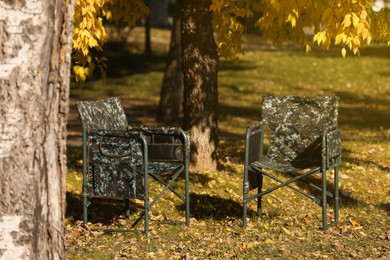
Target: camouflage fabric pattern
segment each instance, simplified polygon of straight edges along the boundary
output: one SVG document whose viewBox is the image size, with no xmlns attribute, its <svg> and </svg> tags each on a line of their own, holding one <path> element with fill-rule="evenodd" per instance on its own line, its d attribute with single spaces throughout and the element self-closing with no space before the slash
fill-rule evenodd
<svg viewBox="0 0 390 260">
<path fill-rule="evenodd" d="M 180 128 L 176 127 L 168 126 L 132 126 L 128 125 L 127 128 L 127 130 L 132 131 L 136 131 L 144 133 L 146 135 L 156 134 L 161 135 L 179 135 L 180 133 Z"/>
<path fill-rule="evenodd" d="M 117 96 L 97 101 L 77 101 L 77 107 L 82 123 L 84 129 L 87 129 L 87 171 L 86 175 L 87 181 L 86 189 L 88 194 L 92 196 L 124 197 L 129 198 L 141 198 L 144 192 L 143 181 L 144 170 L 141 140 L 139 138 L 140 133 L 144 134 L 148 144 L 148 158 L 150 162 L 148 166 L 148 171 L 152 174 L 170 174 L 182 168 L 182 164 L 185 160 L 189 160 L 189 144 L 184 148 L 184 140 L 181 140 L 183 133 L 189 139 L 187 134 L 179 128 L 175 127 L 141 126 L 128 126 L 125 113 L 120 100 Z"/>
<path fill-rule="evenodd" d="M 179 163 L 158 162 L 149 162 L 149 165 L 148 170 L 150 174 L 159 175 L 166 175 L 171 174 L 175 172 L 183 167 L 183 164 Z"/>
<path fill-rule="evenodd" d="M 338 125 L 337 119 L 338 115 L 338 97 L 306 97 L 284 96 L 264 96 L 262 103 L 262 124 L 268 126 L 270 134 L 270 147 L 266 156 L 260 161 L 254 162 L 253 165 L 260 168 L 268 168 L 283 172 L 291 172 L 312 167 L 317 167 L 321 166 L 322 159 L 322 136 L 323 134 L 337 129 Z M 338 130 L 327 136 L 327 146 L 328 160 L 337 157 L 340 153 L 340 140 Z"/>
<path fill-rule="evenodd" d="M 115 97 L 97 101 L 77 101 L 77 108 L 82 122 L 83 128 L 87 130 L 87 154 L 86 191 L 89 196 L 99 197 L 144 198 L 143 171 L 143 159 L 141 139 L 139 133 L 135 132 L 121 131 L 125 129 L 127 124 L 127 120 L 119 98 Z"/>
<path fill-rule="evenodd" d="M 87 129 L 106 130 L 117 130 L 124 129 L 127 124 L 127 119 L 123 108 L 120 99 L 117 97 L 113 97 L 102 100 L 96 101 L 77 101 L 77 109 L 80 116 L 82 122 L 83 128 Z"/>
<path fill-rule="evenodd" d="M 141 142 L 139 136 L 123 132 L 115 136 L 112 132 L 108 135 L 107 132 L 98 132 L 93 135 L 88 136 L 88 149 L 87 190 L 88 194 L 93 194 L 93 196 L 123 197 L 128 198 L 143 198 L 144 193 L 143 176 L 143 158 Z"/>
</svg>

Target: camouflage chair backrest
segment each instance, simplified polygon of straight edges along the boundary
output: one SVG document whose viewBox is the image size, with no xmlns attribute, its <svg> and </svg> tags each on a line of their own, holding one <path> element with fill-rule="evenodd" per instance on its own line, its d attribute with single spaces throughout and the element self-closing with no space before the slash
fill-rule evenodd
<svg viewBox="0 0 390 260">
<path fill-rule="evenodd" d="M 324 130 L 330 130 L 337 129 L 338 125 L 337 119 L 338 115 L 338 97 L 309 97 L 287 96 L 264 96 L 262 103 L 262 120 L 264 124 L 268 125 L 270 133 L 270 148 L 268 152 L 268 157 L 274 161 L 284 161 L 290 163 L 297 160 L 307 160 L 320 162 L 321 156 L 321 142 L 320 138 Z"/>
<path fill-rule="evenodd" d="M 144 194 L 144 190 L 142 178 L 143 174 L 143 158 L 140 139 L 133 132 L 127 131 L 116 131 L 115 136 L 104 135 L 105 130 L 126 130 L 127 124 L 126 116 L 120 100 L 117 96 L 97 101 L 77 101 L 77 107 L 82 123 L 84 129 L 97 131 L 92 134 L 87 136 L 87 180 L 86 187 L 88 194 L 95 196 L 138 198 L 143 198 Z"/>
<path fill-rule="evenodd" d="M 77 108 L 82 122 L 83 128 L 87 129 L 114 130 L 119 130 L 123 129 L 127 124 L 127 119 L 123 108 L 120 99 L 117 97 L 113 97 L 102 100 L 94 101 L 77 101 Z"/>
</svg>

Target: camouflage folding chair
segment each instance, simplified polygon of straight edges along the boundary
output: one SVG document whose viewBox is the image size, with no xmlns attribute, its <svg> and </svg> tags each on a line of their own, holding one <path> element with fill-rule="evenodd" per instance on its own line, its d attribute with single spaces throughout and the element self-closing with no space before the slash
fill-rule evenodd
<svg viewBox="0 0 390 260">
<path fill-rule="evenodd" d="M 167 190 L 171 191 L 185 204 L 186 218 L 185 222 L 188 226 L 190 220 L 189 213 L 189 137 L 182 129 L 174 127 L 147 127 L 143 126 L 133 127 L 128 125 L 124 110 L 118 97 L 113 97 L 97 101 L 77 101 L 77 108 L 83 127 L 82 138 L 83 160 L 83 205 L 84 225 L 88 224 L 88 208 L 91 198 L 109 198 L 124 199 L 126 208 L 126 216 L 129 216 L 129 199 L 140 199 L 144 201 L 144 210 L 129 229 L 103 229 L 107 232 L 114 231 L 135 231 L 135 226 L 144 218 L 144 227 L 143 232 L 147 235 L 149 228 L 149 211 Z M 162 190 L 151 200 L 149 196 L 149 179 L 154 179 L 163 185 Z M 184 178 L 185 191 L 180 193 L 174 189 L 173 183 Z M 166 177 L 161 179 L 160 175 L 169 175 L 169 181 L 165 181 Z"/>
<path fill-rule="evenodd" d="M 243 228 L 247 226 L 247 203 L 257 199 L 257 215 L 261 215 L 261 200 L 263 196 L 279 188 L 286 186 L 316 202 L 322 206 L 322 227 L 325 232 L 328 226 L 337 224 L 339 219 L 338 172 L 338 168 L 341 161 L 341 142 L 338 127 L 338 97 L 307 97 L 285 96 L 265 96 L 262 101 L 261 112 L 261 121 L 248 127 L 246 133 L 243 192 Z M 321 192 L 321 199 L 299 188 L 292 182 L 308 180 L 308 177 L 317 174 L 321 177 L 320 186 L 309 182 L 309 186 Z M 327 196 L 334 199 L 334 222 L 327 224 Z M 334 169 L 334 188 L 331 192 L 327 190 L 327 169 Z M 262 190 L 263 176 L 269 177 L 279 183 L 265 190 Z M 267 126 L 269 131 L 269 148 L 267 154 L 263 157 L 264 132 Z M 290 174 L 291 179 L 284 181 L 274 173 Z M 250 191 L 257 189 L 256 194 L 250 195 Z"/>
</svg>

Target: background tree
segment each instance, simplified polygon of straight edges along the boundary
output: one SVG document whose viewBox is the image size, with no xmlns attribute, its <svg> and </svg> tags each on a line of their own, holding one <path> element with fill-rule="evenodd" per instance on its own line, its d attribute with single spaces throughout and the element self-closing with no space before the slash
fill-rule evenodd
<svg viewBox="0 0 390 260">
<path fill-rule="evenodd" d="M 144 54 L 147 56 L 151 56 L 152 54 L 151 36 L 151 19 L 149 14 L 145 19 L 145 47 Z M 150 8 L 150 0 L 145 0 L 146 5 Z"/>
<path fill-rule="evenodd" d="M 213 31 L 211 23 L 212 18 L 212 14 L 209 10 L 211 4 L 211 0 L 201 0 L 197 1 L 189 0 L 183 0 L 181 9 L 182 21 L 181 25 L 182 31 L 183 68 L 184 80 L 184 120 L 183 124 L 184 128 L 189 131 L 191 139 L 191 154 L 192 170 L 198 171 L 209 170 L 216 170 L 217 166 L 218 124 L 218 83 L 217 85 L 219 59 L 217 51 L 217 47 L 213 35 Z"/>
<path fill-rule="evenodd" d="M 167 63 L 165 68 L 163 81 L 162 85 L 158 110 L 157 115 L 157 120 L 163 122 L 170 122 L 178 119 L 183 111 L 183 88 L 184 90 L 183 81 L 182 59 L 181 36 L 181 27 L 180 0 L 177 0 L 175 4 L 172 5 L 170 14 L 173 18 L 173 23 L 171 29 L 171 37 Z"/>
<path fill-rule="evenodd" d="M 65 233 L 64 222 L 65 210 L 66 142 L 66 125 L 69 106 L 70 61 L 73 13 L 73 1 L 69 0 L 45 1 L 0 1 L 0 122 L 0 255 L 2 259 L 65 259 Z"/>
</svg>

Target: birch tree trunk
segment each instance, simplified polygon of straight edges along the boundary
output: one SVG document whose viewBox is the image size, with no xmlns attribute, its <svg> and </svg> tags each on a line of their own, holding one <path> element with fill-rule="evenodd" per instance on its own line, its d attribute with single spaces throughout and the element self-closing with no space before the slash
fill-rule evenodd
<svg viewBox="0 0 390 260">
<path fill-rule="evenodd" d="M 0 0 L 0 168 L 0 259 L 65 259 L 65 231 L 64 227 L 66 160 L 66 129 L 70 76 L 70 61 L 73 18 L 73 0 L 39 0 L 18 1 Z"/>
<path fill-rule="evenodd" d="M 217 168 L 218 126 L 218 87 L 217 80 L 219 59 L 211 22 L 212 14 L 209 10 L 211 4 L 211 0 L 183 0 L 181 9 L 182 19 L 182 40 L 184 84 L 184 128 L 189 131 L 191 140 L 191 170 L 196 171 L 210 170 L 214 172 Z"/>
</svg>

